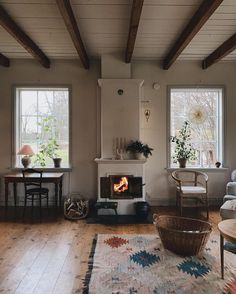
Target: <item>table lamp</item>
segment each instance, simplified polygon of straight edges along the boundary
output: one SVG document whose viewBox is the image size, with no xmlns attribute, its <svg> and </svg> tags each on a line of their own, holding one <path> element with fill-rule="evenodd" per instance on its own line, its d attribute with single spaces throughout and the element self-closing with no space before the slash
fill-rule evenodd
<svg viewBox="0 0 236 294">
<path fill-rule="evenodd" d="M 22 164 L 25 167 L 23 168 L 27 168 L 30 165 L 31 161 L 30 156 L 33 155 L 34 155 L 34 151 L 32 149 L 30 145 L 23 145 L 21 149 L 19 150 L 17 154 L 20 155 L 24 155 L 21 160 Z"/>
</svg>

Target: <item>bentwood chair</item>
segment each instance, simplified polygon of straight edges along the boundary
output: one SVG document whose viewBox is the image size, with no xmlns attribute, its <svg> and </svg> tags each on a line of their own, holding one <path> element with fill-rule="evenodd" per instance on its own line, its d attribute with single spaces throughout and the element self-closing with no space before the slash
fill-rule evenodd
<svg viewBox="0 0 236 294">
<path fill-rule="evenodd" d="M 208 195 L 208 191 L 207 186 L 208 178 L 207 174 L 198 171 L 188 170 L 176 170 L 172 172 L 172 177 L 176 184 L 176 204 L 180 209 L 180 214 L 182 217 L 183 207 L 205 207 L 207 215 L 207 219 L 209 218 Z"/>
<path fill-rule="evenodd" d="M 47 188 L 42 187 L 42 179 L 43 173 L 44 172 L 30 168 L 28 169 L 24 169 L 22 172 L 24 180 L 24 184 L 25 192 L 24 203 L 23 218 L 24 220 L 27 203 L 27 199 L 31 201 L 31 210 L 32 216 L 33 218 L 34 201 L 38 201 L 39 202 L 40 214 L 40 221 L 42 217 L 42 200 L 46 198 L 47 207 L 48 209 L 48 199 L 49 189 Z M 31 174 L 35 174 L 37 178 L 37 181 L 30 181 L 26 178 L 28 177 L 29 178 Z"/>
</svg>

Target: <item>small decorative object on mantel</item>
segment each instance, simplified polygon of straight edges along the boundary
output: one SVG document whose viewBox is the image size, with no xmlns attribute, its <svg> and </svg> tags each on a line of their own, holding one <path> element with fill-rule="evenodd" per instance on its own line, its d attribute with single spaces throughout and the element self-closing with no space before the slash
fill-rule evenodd
<svg viewBox="0 0 236 294">
<path fill-rule="evenodd" d="M 126 139 L 127 138 L 117 137 L 113 139 L 113 154 L 115 155 L 115 159 L 117 160 L 121 160 L 126 159 L 126 150 L 127 142 L 126 144 Z"/>
<path fill-rule="evenodd" d="M 172 156 L 174 164 L 175 163 L 179 162 L 179 167 L 181 168 L 185 168 L 187 160 L 195 160 L 197 159 L 196 152 L 197 151 L 192 145 L 190 142 L 191 138 L 191 129 L 190 124 L 188 121 L 184 121 L 182 128 L 179 131 L 178 135 L 174 136 L 171 136 L 170 141 L 175 144 L 174 154 Z"/>
<path fill-rule="evenodd" d="M 148 156 L 153 154 L 152 153 L 152 152 L 154 149 L 150 147 L 146 144 L 144 144 L 140 141 L 138 140 L 134 141 L 132 140 L 127 146 L 126 151 L 130 153 L 132 155 L 133 159 L 142 159 L 142 155 L 143 156 L 146 158 L 150 157 Z"/>
<path fill-rule="evenodd" d="M 217 161 L 215 164 L 216 167 L 219 168 L 220 168 L 221 164 L 222 163 Z"/>
<path fill-rule="evenodd" d="M 84 200 L 82 196 L 80 194 L 76 193 L 72 193 L 65 199 L 64 206 L 64 214 L 65 218 L 72 220 L 77 220 L 86 218 L 88 214 L 89 210 L 89 202 L 88 200 Z"/>
</svg>

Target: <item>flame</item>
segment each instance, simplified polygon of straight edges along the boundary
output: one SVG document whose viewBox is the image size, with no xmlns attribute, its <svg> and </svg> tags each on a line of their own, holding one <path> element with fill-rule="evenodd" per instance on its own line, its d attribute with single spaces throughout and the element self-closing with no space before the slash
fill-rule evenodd
<svg viewBox="0 0 236 294">
<path fill-rule="evenodd" d="M 128 191 L 128 178 L 126 177 L 121 177 L 121 179 L 119 183 L 118 184 L 114 184 L 114 192 L 116 192 L 121 193 L 126 191 L 127 189 Z"/>
</svg>

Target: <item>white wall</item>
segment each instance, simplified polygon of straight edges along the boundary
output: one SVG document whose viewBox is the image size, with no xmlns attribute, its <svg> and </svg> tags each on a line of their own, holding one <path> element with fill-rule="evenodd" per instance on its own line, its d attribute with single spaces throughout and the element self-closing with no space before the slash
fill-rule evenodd
<svg viewBox="0 0 236 294">
<path fill-rule="evenodd" d="M 32 60 L 12 60 L 10 68 L 6 68 L 0 67 L 0 133 L 1 137 L 0 156 L 0 174 L 10 173 L 11 161 L 11 152 L 12 126 L 11 122 L 12 108 L 12 85 L 16 84 L 39 85 L 61 85 L 66 84 L 72 86 L 72 161 L 73 169 L 71 173 L 67 173 L 64 183 L 64 194 L 67 194 L 69 189 L 69 182 L 71 192 L 79 191 L 83 195 L 89 198 L 96 197 L 96 166 L 93 159 L 96 157 L 97 119 L 97 80 L 100 75 L 100 66 L 99 62 L 92 62 L 90 71 L 85 70 L 80 66 L 80 62 L 75 60 L 69 61 L 53 61 L 50 69 L 45 69 L 36 62 Z M 2 182 L 1 189 L 1 200 L 4 200 L 4 188 Z"/>
<path fill-rule="evenodd" d="M 165 169 L 167 165 L 167 85 L 224 85 L 226 89 L 226 120 L 225 165 L 230 169 L 227 171 L 216 171 L 208 172 L 209 178 L 209 187 L 211 199 L 218 198 L 222 198 L 225 192 L 225 184 L 229 179 L 229 174 L 232 169 L 236 168 L 236 98 L 236 85 L 235 81 L 236 69 L 236 63 L 220 63 L 213 66 L 206 70 L 200 69 L 200 63 L 194 62 L 176 62 L 167 72 L 161 69 L 156 62 L 150 61 L 136 61 L 132 67 L 132 78 L 137 78 L 144 79 L 144 100 L 149 99 L 152 101 L 147 105 L 151 110 L 151 115 L 148 123 L 146 124 L 144 114 L 142 117 L 142 124 L 141 135 L 142 139 L 155 149 L 152 158 L 148 160 L 146 173 L 147 183 L 146 189 L 152 203 L 161 203 L 166 204 L 174 201 L 175 195 L 169 174 Z M 158 82 L 161 87 L 158 91 L 154 90 L 152 86 L 154 82 Z"/>
<path fill-rule="evenodd" d="M 92 62 L 91 68 L 88 72 L 80 67 L 79 61 L 53 61 L 51 69 L 44 69 L 34 61 L 30 60 L 19 61 L 13 60 L 10 68 L 0 67 L 0 132 L 1 136 L 0 157 L 0 174 L 8 173 L 11 166 L 11 151 L 12 127 L 11 123 L 12 107 L 12 85 L 16 84 L 47 85 L 53 85 L 72 84 L 72 160 L 73 170 L 66 179 L 64 187 L 64 194 L 68 193 L 69 185 L 71 191 L 78 191 L 88 198 L 96 198 L 97 194 L 96 190 L 97 184 L 96 178 L 97 172 L 97 167 L 93 159 L 100 156 L 97 152 L 97 80 L 100 76 L 100 62 Z M 200 69 L 200 64 L 184 62 L 175 64 L 167 71 L 163 71 L 155 61 L 134 61 L 132 65 L 132 79 L 144 79 L 144 97 L 150 99 L 151 116 L 147 124 L 142 116 L 142 127 L 141 131 L 142 139 L 155 149 L 151 158 L 146 165 L 146 174 L 147 182 L 146 189 L 152 203 L 165 203 L 172 202 L 175 196 L 169 175 L 166 169 L 166 158 L 167 142 L 166 129 L 167 85 L 226 85 L 226 129 L 227 133 L 226 148 L 226 165 L 230 170 L 225 172 L 209 172 L 210 197 L 217 198 L 224 196 L 225 184 L 229 178 L 229 171 L 236 167 L 236 114 L 236 85 L 235 81 L 236 63 L 220 63 L 204 71 Z M 153 82 L 158 82 L 161 86 L 160 91 L 155 91 L 152 87 Z M 2 184 L 1 189 L 1 201 L 4 197 Z"/>
</svg>

